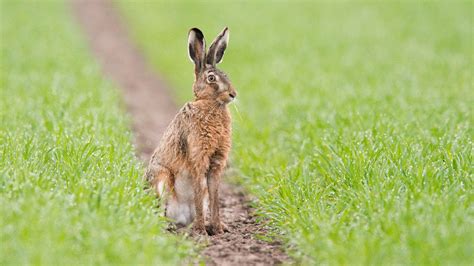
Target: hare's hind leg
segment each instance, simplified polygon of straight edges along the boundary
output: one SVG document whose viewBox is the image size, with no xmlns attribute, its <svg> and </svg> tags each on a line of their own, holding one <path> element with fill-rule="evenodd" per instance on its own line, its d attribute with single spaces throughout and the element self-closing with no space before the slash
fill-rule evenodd
<svg viewBox="0 0 474 266">
<path fill-rule="evenodd" d="M 175 175 L 172 174 L 168 169 L 161 166 L 158 166 L 154 168 L 150 168 L 147 172 L 146 177 L 151 186 L 165 203 L 165 216 L 171 219 L 174 224 L 179 227 L 187 226 L 192 223 L 196 214 L 194 203 L 194 193 L 192 179 L 187 170 L 182 170 Z"/>
<path fill-rule="evenodd" d="M 147 170 L 145 175 L 145 179 L 149 185 L 149 190 L 154 190 L 160 200 L 160 205 L 163 204 L 165 208 L 161 208 L 160 215 L 167 217 L 169 217 L 170 207 L 173 202 L 174 178 L 172 174 L 168 169 L 163 167 L 160 165 L 156 166 L 150 164 Z"/>
<path fill-rule="evenodd" d="M 160 198 L 164 198 L 167 192 L 171 190 L 171 186 L 173 185 L 173 177 L 170 171 L 162 166 L 158 165 L 159 166 L 149 166 L 146 172 L 145 177 L 146 181 L 148 182 L 150 186 L 157 194 Z"/>
<path fill-rule="evenodd" d="M 194 204 L 194 193 L 192 179 L 189 173 L 186 169 L 182 169 L 178 174 L 177 172 L 174 182 L 174 191 L 173 195 L 169 198 L 167 212 L 167 216 L 172 219 L 173 219 L 176 224 L 180 226 L 186 226 L 192 223 L 196 214 Z"/>
</svg>

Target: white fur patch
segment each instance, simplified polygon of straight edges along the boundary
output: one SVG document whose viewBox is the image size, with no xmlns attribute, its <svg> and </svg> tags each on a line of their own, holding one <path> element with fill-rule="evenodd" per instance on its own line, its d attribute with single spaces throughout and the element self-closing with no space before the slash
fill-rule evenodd
<svg viewBox="0 0 474 266">
<path fill-rule="evenodd" d="M 180 202 L 194 202 L 194 191 L 192 182 L 192 178 L 188 171 L 186 170 L 182 170 L 181 172 L 176 175 L 175 187 L 175 191 Z"/>
<path fill-rule="evenodd" d="M 207 187 L 207 179 L 205 178 L 203 179 L 202 179 L 200 183 L 201 183 L 201 187 Z"/>
<path fill-rule="evenodd" d="M 184 170 L 176 175 L 175 188 L 176 198 L 170 198 L 167 205 L 167 209 L 166 213 L 168 217 L 174 220 L 176 224 L 185 226 L 191 224 L 194 220 L 195 216 L 194 193 L 192 178 L 188 171 Z M 207 192 L 203 202 L 204 216 L 208 211 L 208 197 Z M 200 184 L 207 187 L 207 182 L 205 178 Z"/>
<path fill-rule="evenodd" d="M 165 190 L 164 191 L 165 187 L 165 183 L 163 180 L 159 182 L 157 186 L 157 191 L 160 197 L 163 197 Z"/>
<path fill-rule="evenodd" d="M 173 219 L 175 223 L 181 225 L 185 226 L 191 224 L 194 219 L 195 213 L 194 204 L 187 202 L 181 202 L 177 199 L 170 199 L 167 206 L 167 216 L 172 219 Z"/>
</svg>

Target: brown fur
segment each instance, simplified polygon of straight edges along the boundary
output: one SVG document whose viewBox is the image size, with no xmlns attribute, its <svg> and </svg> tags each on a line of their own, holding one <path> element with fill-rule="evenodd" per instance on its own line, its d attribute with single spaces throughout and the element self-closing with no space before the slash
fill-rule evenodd
<svg viewBox="0 0 474 266">
<path fill-rule="evenodd" d="M 191 59 L 195 64 L 195 80 L 193 85 L 194 101 L 186 103 L 171 122 L 164 134 L 150 161 L 145 178 L 159 194 L 166 194 L 166 201 L 172 201 L 177 207 L 169 215 L 177 217 L 184 217 L 182 223 L 187 224 L 187 207 L 194 205 L 194 209 L 188 213 L 194 218 L 193 229 L 196 233 L 205 234 L 205 226 L 204 199 L 209 196 L 210 222 L 210 234 L 220 234 L 227 228 L 220 221 L 218 200 L 220 179 L 225 167 L 231 147 L 231 117 L 227 106 L 236 96 L 236 92 L 226 75 L 214 66 L 221 60 L 227 44 L 228 31 L 226 27 L 223 32 L 217 37 L 206 55 L 204 37 L 199 29 L 191 29 L 189 36 L 189 52 Z M 186 200 L 189 195 L 193 195 L 193 204 L 189 205 Z M 187 185 L 188 183 L 192 186 L 191 190 Z"/>
</svg>

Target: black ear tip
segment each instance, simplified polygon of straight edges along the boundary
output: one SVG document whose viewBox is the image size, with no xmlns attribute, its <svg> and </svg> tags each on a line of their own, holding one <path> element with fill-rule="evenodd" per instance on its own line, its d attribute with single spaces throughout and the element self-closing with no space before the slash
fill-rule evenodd
<svg viewBox="0 0 474 266">
<path fill-rule="evenodd" d="M 201 30 L 197 28 L 191 28 L 189 31 L 189 33 L 194 32 L 195 36 L 199 39 L 203 39 L 204 37 L 204 36 Z"/>
</svg>

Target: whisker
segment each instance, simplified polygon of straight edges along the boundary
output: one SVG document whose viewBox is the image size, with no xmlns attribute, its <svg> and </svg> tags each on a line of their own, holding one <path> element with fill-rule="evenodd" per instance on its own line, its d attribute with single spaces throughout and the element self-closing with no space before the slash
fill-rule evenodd
<svg viewBox="0 0 474 266">
<path fill-rule="evenodd" d="M 238 102 L 237 98 L 234 102 L 233 106 L 235 111 L 236 111 L 236 112 L 238 116 L 240 121 L 243 121 L 243 119 L 239 110 L 237 106 Z"/>
</svg>

